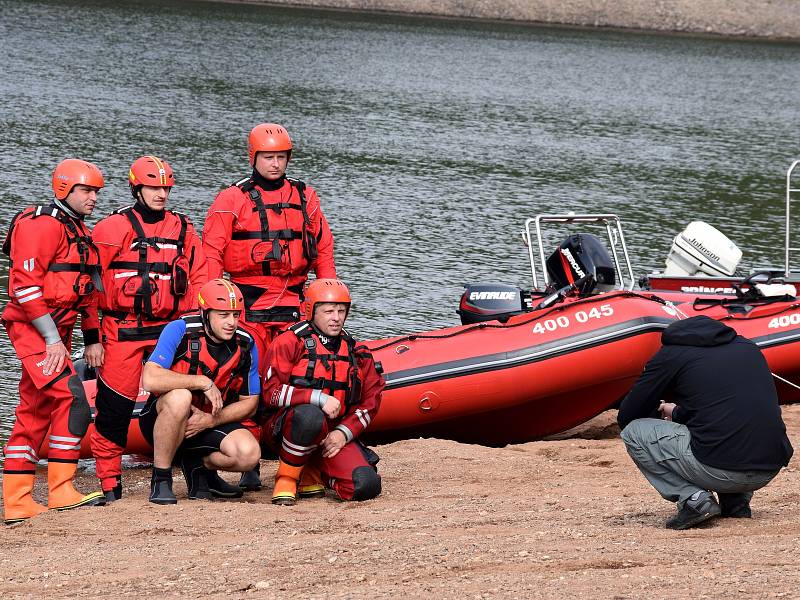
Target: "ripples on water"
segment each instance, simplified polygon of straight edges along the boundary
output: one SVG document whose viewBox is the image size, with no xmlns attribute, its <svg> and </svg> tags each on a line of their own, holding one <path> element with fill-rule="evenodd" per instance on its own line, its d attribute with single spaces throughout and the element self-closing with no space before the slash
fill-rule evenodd
<svg viewBox="0 0 800 600">
<path fill-rule="evenodd" d="M 0 48 L 3 52 L 0 115 L 0 219 L 4 231 L 12 214 L 29 203 L 48 200 L 51 169 L 65 156 L 78 156 L 99 164 L 109 179 L 96 218 L 129 202 L 125 175 L 132 160 L 143 153 L 161 154 L 175 167 L 177 184 L 170 202 L 200 224 L 217 189 L 246 175 L 246 133 L 257 122 L 272 120 L 286 124 L 298 148 L 289 172 L 316 186 L 335 234 L 337 266 L 354 291 L 356 308 L 350 327 L 365 338 L 451 325 L 462 283 L 489 280 L 529 286 L 526 255 L 518 234 L 524 218 L 541 212 L 584 211 L 620 213 L 639 275 L 661 265 L 673 235 L 696 217 L 718 226 L 743 248 L 748 265 L 781 262 L 783 173 L 798 151 L 798 45 L 656 36 L 189 2 L 15 2 L 0 0 Z M 19 366 L 5 337 L 0 358 L 9 375 L 0 385 L 0 436 L 9 430 Z"/>
</svg>

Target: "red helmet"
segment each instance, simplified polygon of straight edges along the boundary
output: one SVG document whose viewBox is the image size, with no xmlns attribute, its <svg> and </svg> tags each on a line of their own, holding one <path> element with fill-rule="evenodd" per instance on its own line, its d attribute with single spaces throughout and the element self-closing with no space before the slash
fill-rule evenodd
<svg viewBox="0 0 800 600">
<path fill-rule="evenodd" d="M 58 164 L 53 173 L 52 178 L 52 186 L 55 197 L 59 200 L 65 200 L 75 185 L 83 185 L 99 189 L 104 187 L 104 178 L 99 168 L 94 164 L 78 159 L 65 159 Z"/>
<path fill-rule="evenodd" d="M 307 288 L 304 293 L 305 297 L 305 318 L 309 321 L 313 319 L 314 311 L 317 304 L 324 303 L 339 303 L 346 304 L 349 310 L 351 303 L 351 298 L 350 293 L 346 285 L 341 280 L 330 278 L 315 279 Z"/>
<path fill-rule="evenodd" d="M 174 176 L 173 171 L 167 162 L 155 156 L 147 155 L 139 158 L 135 161 L 130 168 L 128 178 L 132 194 L 136 197 L 138 187 L 144 185 L 156 187 L 172 187 L 174 184 Z"/>
<path fill-rule="evenodd" d="M 212 309 L 224 311 L 239 310 L 244 310 L 244 302 L 243 295 L 239 288 L 234 284 L 224 279 L 214 279 L 209 281 L 201 287 L 198 296 L 200 310 L 203 311 Z"/>
<path fill-rule="evenodd" d="M 273 123 L 262 123 L 253 128 L 249 134 L 248 147 L 249 161 L 251 166 L 254 166 L 256 153 L 262 151 L 278 152 L 285 151 L 291 156 L 292 147 L 292 142 L 287 131 L 283 126 Z"/>
</svg>

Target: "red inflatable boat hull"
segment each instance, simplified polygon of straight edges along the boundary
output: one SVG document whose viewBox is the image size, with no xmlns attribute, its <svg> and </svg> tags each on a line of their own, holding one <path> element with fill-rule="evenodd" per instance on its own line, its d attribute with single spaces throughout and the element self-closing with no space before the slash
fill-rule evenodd
<svg viewBox="0 0 800 600">
<path fill-rule="evenodd" d="M 494 321 L 366 342 L 383 369 L 387 384 L 380 410 L 368 432 L 367 442 L 383 442 L 420 437 L 433 437 L 494 446 L 526 442 L 569 429 L 614 406 L 624 397 L 649 359 L 660 347 L 660 332 L 676 319 L 701 314 L 723 321 L 759 345 L 775 374 L 793 382 L 800 382 L 800 353 L 796 344 L 800 339 L 800 302 L 788 301 L 753 307 L 741 315 L 721 306 L 702 309 L 694 306 L 695 295 L 672 292 L 612 292 L 581 299 L 569 299 L 552 307 L 511 317 L 504 323 Z M 127 453 L 147 455 L 152 452 L 134 418 L 129 433 Z M 776 379 L 780 400 L 784 403 L 800 401 L 800 390 Z M 92 408 L 96 389 L 93 380 L 84 383 Z M 81 457 L 90 458 L 89 433 L 83 440 Z M 137 402 L 135 418 L 144 405 L 148 395 L 142 390 Z M 39 456 L 47 457 L 45 447 Z"/>
</svg>

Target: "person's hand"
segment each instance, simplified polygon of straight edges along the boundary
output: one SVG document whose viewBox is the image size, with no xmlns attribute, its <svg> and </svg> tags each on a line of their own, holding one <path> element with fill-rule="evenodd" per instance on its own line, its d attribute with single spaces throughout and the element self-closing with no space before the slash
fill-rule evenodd
<svg viewBox="0 0 800 600">
<path fill-rule="evenodd" d="M 338 399 L 334 397 L 329 395 L 323 394 L 322 396 L 325 400 L 322 410 L 326 416 L 330 419 L 336 418 L 339 414 L 341 408 L 341 404 Z"/>
<path fill-rule="evenodd" d="M 187 422 L 185 432 L 185 438 L 189 438 L 192 437 L 200 432 L 213 426 L 213 420 L 211 416 L 203 411 L 194 406 L 191 406 L 192 413 Z"/>
<path fill-rule="evenodd" d="M 220 391 L 214 383 L 213 381 L 206 377 L 207 382 L 203 388 L 203 392 L 207 400 L 211 405 L 211 414 L 216 415 L 221 409 L 223 405 L 223 399 Z"/>
<path fill-rule="evenodd" d="M 62 372 L 67 355 L 67 350 L 62 341 L 60 341 L 55 343 L 46 345 L 46 357 L 42 369 L 44 375 L 48 376 L 54 373 L 60 373 Z"/>
<path fill-rule="evenodd" d="M 658 409 L 663 419 L 668 421 L 672 421 L 672 416 L 673 412 L 677 405 L 673 403 L 667 403 L 662 401 Z"/>
<path fill-rule="evenodd" d="M 322 443 L 322 456 L 325 458 L 331 458 L 337 455 L 341 449 L 346 445 L 346 438 L 343 432 L 336 429 L 328 433 L 328 434 Z"/>
<path fill-rule="evenodd" d="M 86 346 L 84 350 L 84 357 L 88 366 L 94 368 L 102 366 L 104 361 L 104 349 L 101 343 L 97 343 Z"/>
</svg>

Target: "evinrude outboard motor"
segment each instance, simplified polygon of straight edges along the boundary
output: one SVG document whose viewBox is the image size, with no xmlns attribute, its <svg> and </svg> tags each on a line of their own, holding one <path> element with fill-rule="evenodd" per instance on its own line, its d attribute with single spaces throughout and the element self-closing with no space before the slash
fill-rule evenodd
<svg viewBox="0 0 800 600">
<path fill-rule="evenodd" d="M 460 315 L 461 321 L 464 325 L 493 320 L 505 321 L 511 316 L 523 313 L 527 310 L 525 294 L 521 288 L 504 284 L 469 284 L 466 288 L 461 298 L 459 308 L 456 312 Z"/>
<path fill-rule="evenodd" d="M 595 292 L 609 291 L 615 289 L 616 279 L 614 264 L 603 242 L 595 235 L 584 233 L 571 235 L 564 240 L 557 249 L 546 261 L 547 272 L 555 288 L 563 288 L 585 277 L 584 283 L 579 286 L 579 294 L 586 295 Z"/>
<path fill-rule="evenodd" d="M 665 275 L 678 276 L 708 275 L 721 277 L 734 275 L 742 255 L 742 251 L 728 238 L 714 227 L 702 221 L 694 221 L 675 237 L 666 261 Z"/>
</svg>

